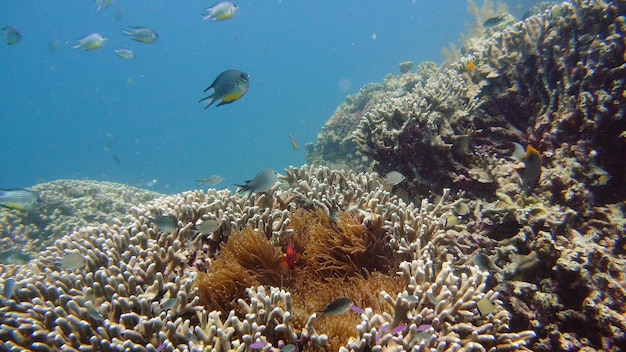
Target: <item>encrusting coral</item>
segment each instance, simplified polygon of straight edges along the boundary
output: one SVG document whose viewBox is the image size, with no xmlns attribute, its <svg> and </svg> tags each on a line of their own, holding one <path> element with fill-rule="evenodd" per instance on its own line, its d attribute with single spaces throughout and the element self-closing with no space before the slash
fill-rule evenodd
<svg viewBox="0 0 626 352">
<path fill-rule="evenodd" d="M 3 293 L 0 320 L 0 337 L 8 351 L 29 348 L 42 351 L 59 349 L 156 351 L 201 350 L 278 350 L 289 343 L 301 350 L 314 350 L 318 345 L 355 350 L 401 345 L 408 349 L 429 346 L 444 350 L 499 347 L 522 348 L 534 335 L 530 331 L 508 332 L 508 314 L 498 300 L 496 293 L 485 288 L 486 273 L 473 264 L 458 271 L 453 264 L 457 251 L 448 238 L 452 232 L 461 237 L 464 226 L 445 229 L 437 221 L 463 200 L 459 198 L 451 200 L 447 190 L 435 205 L 425 200 L 417 208 L 386 192 L 375 175 L 346 173 L 323 168 L 306 167 L 287 169 L 283 184 L 265 193 L 245 197 L 225 191 L 190 191 L 132 207 L 126 217 L 95 227 L 82 228 L 62 237 L 27 265 L 5 265 L 1 274 Z M 350 297 L 364 312 L 316 318 L 325 305 L 340 296 Z M 291 271 L 279 264 L 282 248 L 292 238 L 302 256 Z M 199 235 L 194 226 L 200 219 L 220 219 L 220 228 L 208 236 Z M 159 230 L 152 220 L 156 213 L 176 218 L 176 228 L 170 233 Z M 80 253 L 85 263 L 73 266 L 55 264 L 70 253 Z M 494 312 L 481 317 L 475 303 L 485 298 L 497 306 Z M 434 336 L 424 340 L 421 325 L 430 325 L 425 331 Z M 328 250 L 334 256 L 319 257 L 320 250 Z M 374 328 L 380 332 L 380 339 L 368 335 Z M 356 326 L 367 326 L 367 332 Z"/>
</svg>

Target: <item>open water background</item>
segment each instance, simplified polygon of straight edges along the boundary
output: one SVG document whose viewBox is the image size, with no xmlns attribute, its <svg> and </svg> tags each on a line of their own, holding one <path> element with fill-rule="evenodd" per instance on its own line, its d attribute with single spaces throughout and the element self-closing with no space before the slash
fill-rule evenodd
<svg viewBox="0 0 626 352">
<path fill-rule="evenodd" d="M 369 82 L 382 81 L 388 73 L 398 73 L 398 63 L 406 60 L 442 62 L 441 49 L 452 42 L 459 46 L 467 22 L 473 22 L 465 0 L 416 1 L 406 0 L 296 0 L 234 1 L 241 8 L 238 17 L 222 22 L 201 21 L 203 10 L 214 3 L 205 1 L 117 0 L 107 9 L 97 13 L 95 4 L 88 0 L 58 0 L 52 1 L 0 0 L 0 26 L 13 25 L 23 33 L 22 43 L 12 46 L 0 42 L 0 120 L 0 188 L 28 187 L 36 183 L 65 178 L 107 180 L 173 193 L 196 188 L 194 180 L 212 174 L 222 175 L 225 179 L 217 188 L 228 187 L 254 177 L 259 170 L 267 167 L 281 170 L 290 165 L 299 166 L 305 163 L 305 143 L 314 141 L 322 126 L 345 99 Z M 203 91 L 219 73 L 231 67 L 250 73 L 250 90 L 244 98 L 229 105 L 204 109 L 198 100 L 205 96 Z M 155 44 L 144 44 L 132 41 L 120 31 L 127 26 L 147 26 L 156 30 L 160 38 Z M 109 39 L 103 48 L 89 52 L 72 49 L 73 40 L 96 31 Z M 510 12 L 519 17 L 533 1 L 509 1 Z M 132 61 L 121 60 L 112 50 L 121 47 L 133 49 L 138 57 Z M 300 150 L 295 152 L 290 145 L 289 132 L 298 138 Z"/>
</svg>

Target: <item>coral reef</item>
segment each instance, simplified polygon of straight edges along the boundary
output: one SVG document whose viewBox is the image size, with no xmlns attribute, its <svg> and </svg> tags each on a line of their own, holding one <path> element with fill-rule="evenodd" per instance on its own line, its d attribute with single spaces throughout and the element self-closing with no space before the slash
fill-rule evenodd
<svg viewBox="0 0 626 352">
<path fill-rule="evenodd" d="M 626 349 L 624 277 L 624 216 L 626 204 L 626 167 L 623 161 L 626 150 L 625 72 L 626 62 L 626 4 L 623 0 L 607 1 L 578 0 L 544 4 L 521 21 L 515 22 L 492 2 L 486 2 L 482 9 L 471 5 L 476 21 L 459 52 L 451 52 L 445 67 L 419 65 L 414 86 L 398 95 L 382 87 L 379 93 L 386 94 L 362 112 L 360 122 L 337 139 L 351 139 L 358 147 L 357 156 L 323 155 L 323 159 L 338 165 L 348 164 L 361 171 L 402 172 L 407 180 L 393 187 L 393 194 L 411 200 L 429 197 L 433 189 L 463 190 L 472 211 L 461 216 L 469 234 L 447 237 L 459 251 L 456 256 L 470 262 L 487 261 L 479 265 L 492 273 L 488 287 L 500 291 L 502 302 L 514 313 L 511 323 L 517 330 L 534 329 L 539 339 L 530 347 L 534 350 L 567 350 L 589 348 L 618 351 Z M 525 166 L 509 157 L 513 148 L 512 142 L 533 146 L 540 151 L 542 159 L 541 181 L 529 196 L 521 194 L 519 173 Z M 503 19 L 493 26 L 484 26 L 486 20 L 495 16 Z M 317 137 L 321 144 L 327 138 L 324 131 Z"/>
<path fill-rule="evenodd" d="M 357 147 L 350 134 L 358 125 L 364 113 L 368 111 L 373 105 L 381 102 L 391 96 L 397 97 L 401 96 L 412 89 L 418 80 L 418 76 L 410 71 L 413 66 L 412 62 L 399 63 L 400 75 L 396 76 L 390 74 L 386 76 L 384 83 L 371 83 L 361 88 L 357 94 L 347 97 L 345 102 L 340 106 L 322 128 L 316 144 L 307 143 L 307 162 L 312 165 L 322 164 L 337 169 L 345 168 L 359 170 L 365 170 L 369 163 L 367 159 L 355 152 Z"/>
<path fill-rule="evenodd" d="M 23 212 L 0 208 L 0 262 L 12 264 L 22 263 L 32 257 L 36 257 L 41 250 L 53 244 L 55 240 L 81 227 L 98 226 L 103 223 L 112 223 L 117 219 L 123 218 L 131 206 L 149 201 L 163 195 L 157 193 L 111 182 L 99 182 L 84 180 L 58 180 L 51 182 L 39 184 L 32 187 L 33 191 L 37 192 L 42 200 L 42 206 L 32 212 Z"/>
<path fill-rule="evenodd" d="M 125 216 L 97 226 L 82 227 L 60 238 L 26 265 L 6 265 L 1 267 L 2 301 L 0 319 L 0 336 L 7 350 L 32 349 L 46 351 L 61 349 L 153 351 L 204 350 L 278 350 L 290 343 L 302 351 L 323 347 L 333 349 L 364 350 L 372 348 L 453 350 L 458 349 L 523 348 L 535 334 L 530 331 L 509 331 L 510 316 L 495 292 L 486 288 L 488 273 L 473 264 L 456 267 L 460 252 L 457 239 L 469 235 L 463 224 L 445 228 L 438 220 L 466 204 L 462 194 L 451 195 L 448 189 L 433 203 L 424 199 L 418 207 L 386 192 L 375 175 L 349 173 L 305 166 L 286 170 L 286 177 L 268 192 L 245 197 L 225 191 L 192 191 L 160 198 L 132 207 Z M 364 312 L 359 316 L 354 313 L 318 318 L 317 312 L 337 296 L 349 296 Z M 291 239 L 302 255 L 292 271 L 280 265 L 281 248 Z M 200 219 L 219 219 L 221 228 L 206 237 L 194 229 Z M 176 219 L 173 231 L 164 233 L 154 222 L 155 213 Z M 496 309 L 481 316 L 476 303 L 487 299 Z M 67 266 L 62 259 L 71 254 L 84 259 L 83 265 Z"/>
</svg>

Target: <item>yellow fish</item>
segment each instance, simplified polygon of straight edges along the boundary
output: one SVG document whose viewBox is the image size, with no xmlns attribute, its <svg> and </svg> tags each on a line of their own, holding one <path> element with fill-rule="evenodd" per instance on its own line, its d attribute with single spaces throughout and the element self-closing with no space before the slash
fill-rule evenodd
<svg viewBox="0 0 626 352">
<path fill-rule="evenodd" d="M 122 29 L 124 35 L 130 36 L 132 40 L 146 44 L 151 44 L 160 38 L 154 29 L 147 27 L 135 27 L 131 26 L 130 29 Z"/>
<path fill-rule="evenodd" d="M 15 188 L 13 189 L 0 189 L 0 206 L 11 209 L 23 211 L 32 211 L 36 209 L 43 204 L 38 194 L 28 189 Z"/>
<path fill-rule="evenodd" d="M 221 1 L 204 10 L 208 12 L 202 20 L 207 20 L 212 18 L 212 21 L 220 21 L 230 19 L 234 17 L 237 13 L 239 8 L 231 2 L 227 1 Z"/>
<path fill-rule="evenodd" d="M 299 145 L 297 140 L 294 134 L 293 133 L 289 133 L 289 134 L 291 145 L 295 152 L 299 150 Z"/>
<path fill-rule="evenodd" d="M 239 99 L 245 95 L 249 88 L 249 76 L 248 74 L 238 70 L 227 70 L 218 75 L 217 77 L 209 87 L 204 90 L 204 93 L 211 89 L 214 90 L 212 94 L 200 100 L 199 103 L 205 103 L 205 109 L 212 105 L 217 100 L 221 100 L 218 106 L 229 104 Z"/>
<path fill-rule="evenodd" d="M 86 51 L 96 50 L 102 47 L 108 39 L 97 33 L 91 33 L 77 40 L 77 44 L 72 47 L 78 49 L 82 49 Z"/>
</svg>

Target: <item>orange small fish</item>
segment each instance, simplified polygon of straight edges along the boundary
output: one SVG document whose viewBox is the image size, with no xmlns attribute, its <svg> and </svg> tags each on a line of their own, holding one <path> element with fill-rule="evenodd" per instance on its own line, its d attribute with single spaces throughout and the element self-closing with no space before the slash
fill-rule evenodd
<svg viewBox="0 0 626 352">
<path fill-rule="evenodd" d="M 288 268 L 290 269 L 294 269 L 297 261 L 300 257 L 300 254 L 296 252 L 295 246 L 293 240 L 290 240 L 287 246 L 286 252 L 287 253 L 283 254 L 282 260 L 282 264 Z"/>
<path fill-rule="evenodd" d="M 473 62 L 469 62 L 466 66 L 467 71 L 470 73 L 472 73 L 474 71 L 475 67 L 475 63 Z"/>
</svg>

